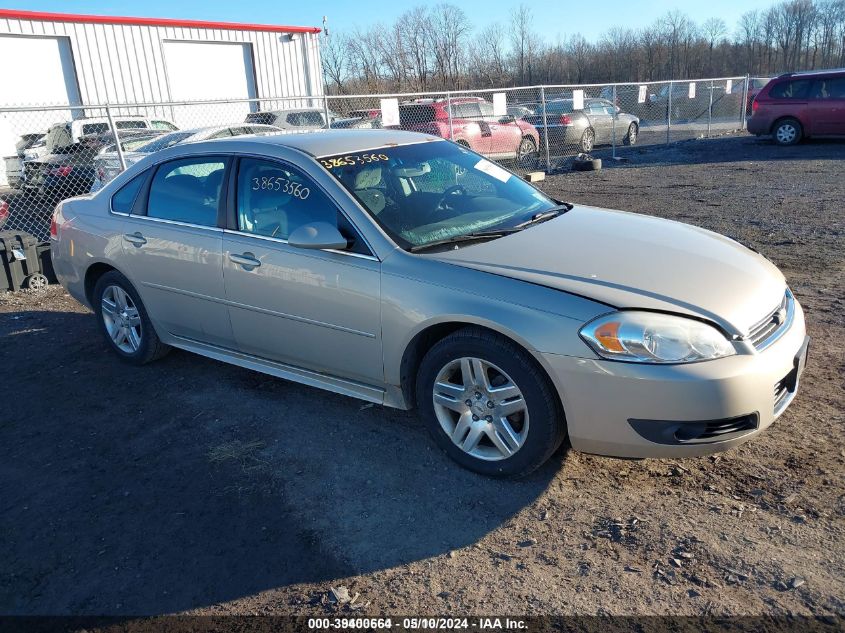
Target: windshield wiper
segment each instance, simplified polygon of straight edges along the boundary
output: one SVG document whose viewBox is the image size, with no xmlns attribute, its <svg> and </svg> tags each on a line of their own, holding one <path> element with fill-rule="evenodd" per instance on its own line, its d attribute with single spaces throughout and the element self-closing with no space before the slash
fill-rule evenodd
<svg viewBox="0 0 845 633">
<path fill-rule="evenodd" d="M 561 204 L 551 208 L 537 213 L 530 219 L 516 225 L 512 228 L 519 230 L 523 229 L 535 224 L 549 220 L 562 214 L 570 210 L 572 206 L 568 204 Z"/>
<path fill-rule="evenodd" d="M 513 227 L 497 229 L 486 231 L 481 231 L 457 235 L 439 240 L 419 245 L 411 246 L 408 250 L 411 252 L 417 252 L 431 248 L 444 245 L 472 241 L 494 239 L 522 230 L 521 228 Z"/>
</svg>

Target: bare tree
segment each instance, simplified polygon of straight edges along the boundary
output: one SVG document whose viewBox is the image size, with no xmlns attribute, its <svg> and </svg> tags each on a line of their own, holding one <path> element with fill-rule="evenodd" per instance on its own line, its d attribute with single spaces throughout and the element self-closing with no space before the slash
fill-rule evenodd
<svg viewBox="0 0 845 633">
<path fill-rule="evenodd" d="M 713 64 L 713 54 L 716 44 L 722 41 L 727 34 L 727 27 L 724 21 L 720 18 L 711 18 L 705 21 L 702 28 L 708 43 L 708 68 L 707 73 L 712 76 L 716 73 Z"/>
</svg>

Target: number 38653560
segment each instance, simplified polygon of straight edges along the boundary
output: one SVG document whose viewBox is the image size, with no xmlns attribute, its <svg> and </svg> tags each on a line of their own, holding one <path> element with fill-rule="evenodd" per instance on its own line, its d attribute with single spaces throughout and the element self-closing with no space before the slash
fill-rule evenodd
<svg viewBox="0 0 845 633">
<path fill-rule="evenodd" d="M 284 177 L 258 177 L 252 178 L 252 185 L 251 189 L 255 191 L 260 190 L 267 190 L 278 191 L 292 196 L 302 200 L 307 199 L 310 194 L 310 189 L 302 184 L 294 182 Z"/>
</svg>

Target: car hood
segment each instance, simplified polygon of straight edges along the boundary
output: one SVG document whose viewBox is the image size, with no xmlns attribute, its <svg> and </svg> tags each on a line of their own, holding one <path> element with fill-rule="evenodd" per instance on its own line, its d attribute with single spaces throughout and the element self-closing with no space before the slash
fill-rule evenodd
<svg viewBox="0 0 845 633">
<path fill-rule="evenodd" d="M 785 280 L 781 272 L 765 258 L 727 237 L 687 224 L 626 212 L 577 206 L 561 216 L 499 239 L 469 245 L 431 255 L 441 261 L 513 278 L 579 295 L 619 308 L 639 308 L 686 314 L 714 321 L 733 334 L 744 334 L 779 304 L 785 291 Z"/>
</svg>

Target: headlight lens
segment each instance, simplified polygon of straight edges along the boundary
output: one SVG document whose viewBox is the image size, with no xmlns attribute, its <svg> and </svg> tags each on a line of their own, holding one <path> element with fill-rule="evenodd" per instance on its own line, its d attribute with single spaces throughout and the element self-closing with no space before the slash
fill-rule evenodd
<svg viewBox="0 0 845 633">
<path fill-rule="evenodd" d="M 680 363 L 714 359 L 734 354 L 735 350 L 723 334 L 713 327 L 695 320 L 661 313 L 630 311 L 621 311 L 600 317 L 588 323 L 580 330 L 580 334 L 599 355 L 608 359 L 645 363 Z"/>
</svg>

